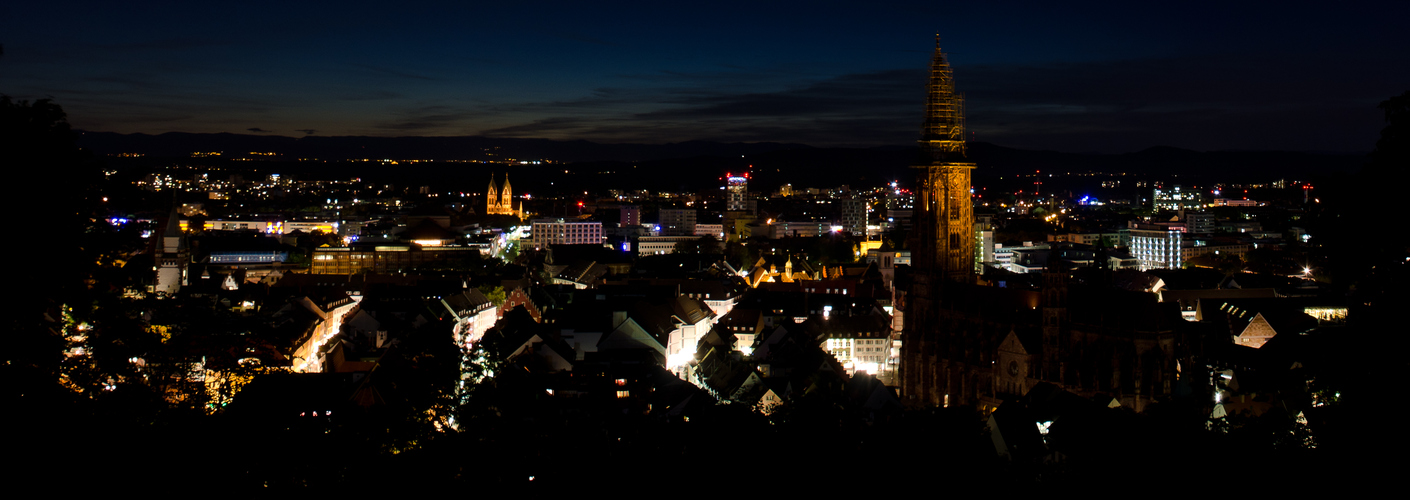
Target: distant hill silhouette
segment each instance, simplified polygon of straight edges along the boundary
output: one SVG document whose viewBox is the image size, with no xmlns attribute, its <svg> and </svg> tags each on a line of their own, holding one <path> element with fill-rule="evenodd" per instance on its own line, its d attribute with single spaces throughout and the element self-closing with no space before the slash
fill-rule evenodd
<svg viewBox="0 0 1410 500">
<path fill-rule="evenodd" d="M 827 148 L 781 143 L 722 143 L 699 141 L 664 144 L 605 144 L 586 141 L 476 137 L 289 137 L 264 135 L 167 133 L 158 135 L 81 132 L 79 145 L 98 154 L 133 152 L 156 157 L 187 157 L 194 151 L 224 151 L 227 157 L 255 151 L 281 153 L 283 159 L 316 158 L 332 161 L 357 158 L 424 159 L 550 159 L 568 166 L 516 166 L 516 187 L 567 181 L 588 188 L 631 188 L 696 190 L 718 185 L 724 172 L 741 172 L 751 165 L 752 185 L 769 190 L 783 183 L 816 187 L 842 185 L 872 186 L 898 179 L 909 185 L 916 153 L 913 147 Z M 1355 171 L 1366 161 L 1363 155 L 1265 151 L 1224 151 L 1202 152 L 1160 146 L 1123 154 L 1071 153 L 1015 149 L 982 142 L 969 144 L 969 160 L 979 165 L 975 180 L 1038 171 L 1055 173 L 1103 172 L 1162 178 L 1176 174 L 1193 179 L 1213 176 L 1224 182 L 1268 181 L 1279 178 L 1306 179 L 1316 175 Z M 324 173 L 389 178 L 394 175 L 399 183 L 485 174 L 490 168 L 429 164 L 395 170 L 307 165 L 280 168 L 291 173 L 304 169 L 315 176 Z M 559 179 L 564 170 L 583 176 Z"/>
<path fill-rule="evenodd" d="M 564 162 L 613 160 L 620 161 L 641 161 L 698 156 L 738 156 L 773 150 L 810 147 L 802 144 L 761 143 L 723 143 L 696 141 L 664 144 L 605 144 L 586 141 L 560 141 L 544 139 L 495 138 L 476 136 L 436 137 L 418 137 L 320 136 L 294 137 L 224 133 L 204 134 L 170 132 L 158 135 L 102 132 L 81 132 L 80 145 L 100 154 L 134 152 L 155 156 L 187 156 L 194 151 L 223 151 L 227 153 L 277 152 L 291 158 L 314 158 L 337 160 L 362 158 L 421 159 L 484 159 L 488 149 L 499 148 L 495 153 L 502 158 L 531 159 L 551 159 Z"/>
</svg>

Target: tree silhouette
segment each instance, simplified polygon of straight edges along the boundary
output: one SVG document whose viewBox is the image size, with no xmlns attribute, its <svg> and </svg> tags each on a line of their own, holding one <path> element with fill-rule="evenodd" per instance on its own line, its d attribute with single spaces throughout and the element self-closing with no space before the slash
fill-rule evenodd
<svg viewBox="0 0 1410 500">
<path fill-rule="evenodd" d="M 45 228 L 44 251 L 31 253 L 16 282 L 26 283 L 29 289 L 15 297 L 16 310 L 10 314 L 12 338 L 4 363 L 7 379 L 18 382 L 12 395 L 37 395 L 49 390 L 57 376 L 63 342 L 44 318 L 55 314 L 68 300 L 62 295 L 85 289 L 83 279 L 88 269 L 80 265 L 82 226 L 85 220 L 82 177 L 72 178 L 76 183 L 65 182 L 65 173 L 75 171 L 83 162 L 63 109 L 46 98 L 33 102 L 12 100 L 10 96 L 0 94 L 0 162 L 20 183 L 21 191 L 6 197 L 9 214 L 25 213 L 36 228 Z"/>
<path fill-rule="evenodd" d="M 1404 176 L 1406 167 L 1410 167 L 1410 90 L 1398 96 L 1392 97 L 1381 103 L 1378 107 L 1384 111 L 1387 125 L 1382 131 L 1381 136 L 1376 145 L 1376 149 L 1370 154 L 1372 173 Z"/>
</svg>

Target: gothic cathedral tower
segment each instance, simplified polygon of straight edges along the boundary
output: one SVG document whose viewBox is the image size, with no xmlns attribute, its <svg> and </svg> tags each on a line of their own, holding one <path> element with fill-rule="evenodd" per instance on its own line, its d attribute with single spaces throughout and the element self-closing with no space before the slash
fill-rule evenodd
<svg viewBox="0 0 1410 500">
<path fill-rule="evenodd" d="M 939 45 L 938 35 L 931 63 L 924 120 L 919 141 L 919 158 L 914 167 L 917 174 L 915 229 L 910 239 L 913 267 L 912 289 L 905 300 L 901 378 L 903 396 L 909 404 L 930 405 L 948 405 L 952 393 L 965 395 L 963 376 L 951 377 L 964 368 L 951 366 L 942 343 L 942 326 L 937 316 L 941 287 L 974 283 L 973 209 L 971 199 L 971 173 L 976 164 L 966 162 L 963 107 L 963 95 L 956 92 L 951 68 Z"/>
<path fill-rule="evenodd" d="M 951 68 L 939 46 L 939 37 L 931 63 L 925 117 L 919 141 L 920 157 L 915 167 L 918 171 L 917 204 L 921 209 L 927 246 L 927 263 L 933 277 L 946 281 L 971 282 L 974 266 L 973 224 L 974 220 L 971 198 L 971 173 L 976 164 L 966 162 L 963 95 L 956 92 Z"/>
</svg>

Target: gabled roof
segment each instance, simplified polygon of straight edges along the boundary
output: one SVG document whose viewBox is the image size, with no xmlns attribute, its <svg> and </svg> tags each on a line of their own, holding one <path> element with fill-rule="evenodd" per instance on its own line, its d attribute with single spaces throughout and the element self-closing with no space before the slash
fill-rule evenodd
<svg viewBox="0 0 1410 500">
<path fill-rule="evenodd" d="M 597 345 L 598 351 L 629 349 L 653 349 L 663 354 L 666 352 L 666 346 L 668 339 L 663 335 L 654 335 L 638 324 L 634 319 L 629 317 L 619 326 L 602 336 Z"/>
<path fill-rule="evenodd" d="M 581 284 L 591 284 L 609 273 L 610 269 L 606 266 L 599 264 L 595 261 L 577 261 L 556 274 L 555 278 L 569 281 Z"/>
<path fill-rule="evenodd" d="M 1031 356 L 1041 354 L 1041 333 L 1024 330 L 1027 335 L 1020 333 L 1015 326 L 1005 336 L 1001 342 L 998 350 L 1017 353 Z"/>
<path fill-rule="evenodd" d="M 902 411 L 903 406 L 894 391 L 875 377 L 866 372 L 857 372 L 847 383 L 845 390 L 846 399 L 850 405 L 869 411 Z"/>
<path fill-rule="evenodd" d="M 717 326 L 725 329 L 729 331 L 744 331 L 755 332 L 763 327 L 762 313 L 759 309 L 735 307 L 717 322 Z"/>
<path fill-rule="evenodd" d="M 441 299 L 442 304 L 453 314 L 460 314 L 464 312 L 472 313 L 477 312 L 492 305 L 491 301 L 479 290 L 475 288 L 470 288 L 461 292 L 448 295 Z"/>
<path fill-rule="evenodd" d="M 812 315 L 801 325 L 818 341 L 830 338 L 888 338 L 891 333 L 891 320 L 888 316 L 876 314 L 853 316 L 834 316 L 825 319 L 822 315 Z"/>
</svg>

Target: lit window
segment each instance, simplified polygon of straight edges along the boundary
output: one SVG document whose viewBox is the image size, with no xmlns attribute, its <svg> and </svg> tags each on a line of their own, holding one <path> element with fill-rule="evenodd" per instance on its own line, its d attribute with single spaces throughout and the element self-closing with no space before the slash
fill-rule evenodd
<svg viewBox="0 0 1410 500">
<path fill-rule="evenodd" d="M 618 399 L 626 398 L 630 397 L 630 391 L 622 390 L 618 391 L 616 391 L 617 397 Z"/>
<path fill-rule="evenodd" d="M 618 386 L 625 386 L 627 381 L 628 380 L 620 378 L 615 380 L 615 384 Z"/>
</svg>

